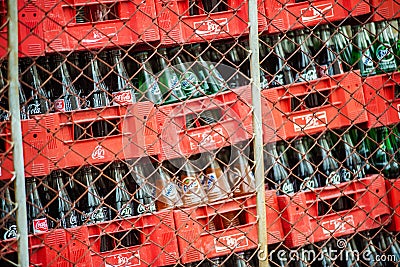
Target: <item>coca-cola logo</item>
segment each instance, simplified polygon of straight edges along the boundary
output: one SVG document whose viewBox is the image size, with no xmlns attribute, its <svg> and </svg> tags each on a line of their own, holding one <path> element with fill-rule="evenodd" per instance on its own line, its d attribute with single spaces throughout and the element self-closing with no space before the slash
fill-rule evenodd
<svg viewBox="0 0 400 267">
<path fill-rule="evenodd" d="M 104 159 L 105 157 L 105 151 L 103 147 L 99 145 L 97 146 L 96 146 L 92 153 L 91 157 L 93 158 L 91 159 Z"/>
<path fill-rule="evenodd" d="M 319 187 L 318 186 L 316 183 L 315 179 L 311 179 L 311 177 L 306 177 L 303 182 L 300 187 L 300 190 L 307 190 L 315 188 Z"/>
<path fill-rule="evenodd" d="M 70 225 L 73 227 L 77 226 L 77 217 L 76 216 L 72 214 L 70 217 Z"/>
<path fill-rule="evenodd" d="M 186 194 L 199 194 L 200 190 L 200 184 L 198 180 L 194 177 L 193 177 L 187 176 L 189 177 L 184 178 L 182 182 L 183 186 L 183 192 Z"/>
<path fill-rule="evenodd" d="M 45 218 L 40 218 L 42 219 L 37 219 L 33 220 L 33 225 L 34 233 L 44 232 L 48 230 L 48 226 L 47 219 Z"/>
<path fill-rule="evenodd" d="M 131 207 L 127 206 L 123 208 L 119 211 L 120 216 L 123 217 L 129 217 L 133 215 L 132 212 L 132 211 Z"/>
<path fill-rule="evenodd" d="M 102 209 L 98 209 L 98 210 L 92 212 L 90 216 L 91 221 L 95 223 L 102 222 L 105 220 L 105 216 Z"/>
<path fill-rule="evenodd" d="M 120 105 L 124 105 L 131 104 L 133 101 L 132 91 L 128 90 L 124 90 L 126 91 L 122 91 L 113 93 L 113 95 L 114 103 Z"/>
<path fill-rule="evenodd" d="M 5 240 L 13 238 L 16 238 L 17 234 L 17 226 L 15 225 L 11 225 L 4 234 L 3 239 L 4 237 L 4 241 Z"/>
<path fill-rule="evenodd" d="M 289 181 L 285 182 L 282 186 L 282 191 L 287 194 L 293 193 L 294 191 L 293 184 Z"/>
<path fill-rule="evenodd" d="M 28 113 L 31 114 L 41 114 L 40 103 L 33 103 L 29 105 L 28 108 Z"/>
<path fill-rule="evenodd" d="M 61 112 L 65 112 L 65 103 L 64 99 L 57 99 L 59 100 L 55 100 L 54 103 L 54 107 L 55 111 Z"/>
<path fill-rule="evenodd" d="M 137 210 L 138 214 L 142 214 L 148 212 L 150 213 L 156 211 L 156 207 L 154 202 L 153 202 L 148 205 L 144 205 L 143 203 L 140 203 L 137 208 Z"/>
<path fill-rule="evenodd" d="M 340 182 L 340 175 L 337 173 L 334 172 L 330 173 L 327 179 L 327 185 L 329 185 L 340 184 L 341 180 Z"/>
</svg>

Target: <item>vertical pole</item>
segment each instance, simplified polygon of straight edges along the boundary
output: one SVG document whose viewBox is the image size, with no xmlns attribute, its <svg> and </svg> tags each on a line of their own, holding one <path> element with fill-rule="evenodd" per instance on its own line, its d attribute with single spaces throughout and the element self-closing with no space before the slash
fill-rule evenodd
<svg viewBox="0 0 400 267">
<path fill-rule="evenodd" d="M 258 220 L 258 239 L 260 252 L 264 253 L 264 257 L 260 257 L 259 264 L 260 267 L 268 267 L 267 252 L 267 230 L 266 211 L 265 192 L 264 171 L 263 148 L 263 139 L 261 101 L 260 82 L 259 46 L 258 31 L 258 13 L 257 0 L 248 0 L 249 28 L 249 45 L 251 53 L 250 56 L 250 74 L 252 79 L 251 88 L 252 92 L 253 114 L 254 146 L 255 170 L 255 179 L 257 188 L 256 205 Z"/>
<path fill-rule="evenodd" d="M 18 237 L 18 262 L 20 267 L 29 267 L 28 239 L 25 184 L 24 167 L 24 162 L 22 142 L 22 136 L 20 114 L 20 109 L 18 83 L 18 8 L 18 1 L 12 0 L 8 0 L 8 16 L 8 59 L 9 101 L 9 105 L 11 117 L 11 125 L 13 152 L 13 159 L 15 178 L 15 197 L 17 209 L 16 213 Z"/>
</svg>

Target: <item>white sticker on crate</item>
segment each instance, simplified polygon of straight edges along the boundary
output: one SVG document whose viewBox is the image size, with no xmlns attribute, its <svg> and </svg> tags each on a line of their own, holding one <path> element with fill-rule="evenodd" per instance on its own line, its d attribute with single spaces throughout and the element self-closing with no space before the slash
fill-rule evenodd
<svg viewBox="0 0 400 267">
<path fill-rule="evenodd" d="M 114 255 L 106 257 L 106 260 L 105 267 L 121 267 L 136 266 L 140 265 L 140 255 L 139 251 L 135 251 L 137 252 L 131 253 L 131 252 Z"/>
<path fill-rule="evenodd" d="M 202 36 L 209 35 L 217 34 L 221 33 L 223 27 L 224 28 L 224 32 L 229 32 L 228 22 L 228 18 L 218 18 L 220 19 L 208 20 L 204 21 L 194 22 L 194 26 L 195 32 L 198 35 L 204 35 Z"/>
<path fill-rule="evenodd" d="M 342 218 L 339 218 L 327 221 L 322 223 L 321 226 L 324 234 L 328 236 L 329 236 L 333 233 L 342 233 L 354 228 L 355 226 L 354 219 L 353 215 L 349 215 Z"/>
<path fill-rule="evenodd" d="M 310 6 L 306 8 L 301 9 L 301 14 L 302 14 L 301 18 L 303 22 L 307 22 L 311 21 L 324 19 L 334 17 L 334 10 L 332 4 L 322 4 L 320 5 Z"/>
<path fill-rule="evenodd" d="M 95 147 L 93 151 L 91 156 L 93 160 L 94 159 L 104 159 L 105 157 L 105 151 L 103 147 L 99 145 Z"/>
<path fill-rule="evenodd" d="M 196 149 L 199 147 L 206 148 L 211 146 L 212 147 L 219 144 L 223 144 L 225 139 L 224 136 L 225 136 L 224 131 L 221 127 L 213 127 L 210 133 L 209 131 L 202 132 L 198 131 L 200 132 L 191 133 L 187 134 L 190 136 L 189 141 L 190 145 L 190 149 Z"/>
<path fill-rule="evenodd" d="M 400 120 L 400 104 L 397 104 L 398 116 Z"/>
<path fill-rule="evenodd" d="M 249 244 L 248 238 L 242 233 L 238 233 L 240 234 L 235 234 L 227 236 L 220 237 L 214 239 L 215 249 L 216 252 L 229 251 L 232 249 L 241 248 L 247 247 Z"/>
<path fill-rule="evenodd" d="M 304 130 L 317 128 L 320 127 L 325 127 L 328 123 L 326 111 L 322 111 L 322 112 L 311 113 L 300 116 L 293 117 L 294 129 L 295 132 L 299 132 Z"/>
</svg>

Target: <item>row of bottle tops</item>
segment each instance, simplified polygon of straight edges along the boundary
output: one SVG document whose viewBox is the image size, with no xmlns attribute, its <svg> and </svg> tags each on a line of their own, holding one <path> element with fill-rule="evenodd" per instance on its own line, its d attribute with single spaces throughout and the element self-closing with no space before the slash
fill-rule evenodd
<svg viewBox="0 0 400 267">
<path fill-rule="evenodd" d="M 345 131 L 341 130 L 321 133 L 313 136 L 308 136 L 287 141 L 281 141 L 275 144 L 268 144 L 265 149 L 264 164 L 267 171 L 267 182 L 271 188 L 277 189 L 279 194 L 284 194 L 337 184 L 364 177 L 369 174 L 379 173 L 391 179 L 400 177 L 400 134 L 397 126 L 370 129 L 368 133 L 355 128 Z"/>
<path fill-rule="evenodd" d="M 41 57 L 35 60 L 23 59 L 20 65 L 21 79 L 21 104 L 27 104 L 24 118 L 31 114 L 41 114 L 53 111 L 68 111 L 90 107 L 100 107 L 115 104 L 124 104 L 140 101 L 149 100 L 157 104 L 166 104 L 208 95 L 248 84 L 250 75 L 248 42 L 244 40 L 236 43 L 214 43 L 210 46 L 205 44 L 170 48 L 160 48 L 154 51 L 141 52 L 133 54 L 124 50 L 102 51 L 98 53 L 87 52 Z M 353 26 L 351 31 L 350 26 L 343 26 L 333 31 L 326 25 L 322 25 L 312 32 L 301 30 L 289 32 L 283 36 L 260 36 L 261 81 L 263 88 L 279 86 L 296 82 L 306 81 L 342 73 L 346 70 L 360 69 L 362 76 L 392 71 L 397 69 L 397 59 L 394 55 L 400 51 L 397 47 L 393 31 L 395 22 L 390 24 L 384 21 L 376 24 L 359 25 Z M 2 94 L 0 99 L 2 107 L 7 110 L 6 94 Z M 5 81 L 2 77 L 0 86 L 4 87 Z M 7 117 L 5 110 L 3 117 Z M 387 47 L 384 51 L 378 50 Z"/>
</svg>

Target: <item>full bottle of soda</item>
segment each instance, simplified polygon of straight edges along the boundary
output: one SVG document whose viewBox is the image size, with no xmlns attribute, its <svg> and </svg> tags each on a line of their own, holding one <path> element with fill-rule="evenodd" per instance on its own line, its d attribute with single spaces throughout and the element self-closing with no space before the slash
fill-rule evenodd
<svg viewBox="0 0 400 267">
<path fill-rule="evenodd" d="M 201 156 L 203 156 L 205 161 L 208 165 L 204 171 L 203 180 L 201 181 L 208 198 L 208 202 L 213 202 L 224 199 L 228 198 L 230 194 L 230 189 L 226 175 L 222 170 L 216 159 L 209 153 L 205 153 Z"/>
<path fill-rule="evenodd" d="M 128 75 L 124 65 L 123 60 L 121 56 L 121 50 L 112 50 L 111 54 L 114 66 L 116 83 L 115 87 L 112 94 L 113 98 L 113 105 L 124 105 L 134 103 L 136 102 L 135 89 L 133 85 L 131 84 L 131 80 Z"/>
<path fill-rule="evenodd" d="M 106 221 L 108 216 L 108 210 L 102 202 L 94 181 L 93 176 L 92 170 L 90 166 L 83 166 L 83 183 L 87 190 L 83 198 L 82 197 L 79 205 L 83 212 L 81 216 L 81 224 L 91 224 L 100 223 Z"/>
<path fill-rule="evenodd" d="M 247 158 L 242 154 L 242 149 L 232 148 L 231 153 L 232 163 L 228 167 L 228 180 L 231 186 L 231 190 L 234 196 L 236 197 L 254 192 L 256 190 L 255 179 L 254 175 L 252 171 Z"/>
<path fill-rule="evenodd" d="M 65 185 L 64 185 L 62 172 L 60 170 L 52 171 L 51 177 L 52 175 L 52 188 L 57 192 L 56 201 L 52 202 L 52 208 L 56 213 L 55 219 L 60 223 L 61 228 L 70 228 L 77 227 L 78 221 L 76 211 L 73 206 L 70 198 L 67 192 Z"/>
<path fill-rule="evenodd" d="M 298 181 L 298 190 L 300 191 L 311 190 L 319 187 L 319 183 L 317 178 L 313 167 L 311 164 L 311 160 L 309 155 L 306 151 L 303 141 L 303 137 L 298 139 L 294 140 L 294 157 L 297 161 L 294 168 L 294 172 L 295 176 Z"/>
<path fill-rule="evenodd" d="M 371 42 L 370 37 L 366 30 L 364 26 L 362 28 L 358 25 L 352 27 L 353 33 L 353 41 L 354 43 L 352 53 L 352 64 L 354 69 L 359 69 L 362 76 L 376 75 L 376 70 L 375 63 L 373 60 L 373 55 L 375 54 L 373 46 Z"/>
<path fill-rule="evenodd" d="M 201 185 L 202 175 L 199 171 L 195 171 L 195 170 L 191 163 L 187 160 L 183 162 L 185 160 L 180 160 L 183 166 L 180 175 L 180 181 L 179 181 L 182 193 L 182 199 L 184 206 L 188 206 L 186 207 L 207 203 L 208 199 L 203 187 Z"/>
<path fill-rule="evenodd" d="M 2 188 L 2 193 L 0 197 L 0 206 L 1 210 L 0 211 L 1 218 L 6 221 L 2 223 L 2 227 L 0 230 L 0 239 L 5 240 L 18 237 L 17 236 L 16 215 L 14 210 L 15 206 L 12 201 L 11 198 L 9 187 L 8 185 L 3 185 Z"/>
<path fill-rule="evenodd" d="M 361 178 L 365 177 L 365 166 L 362 161 L 361 158 L 354 145 L 349 132 L 344 132 L 341 137 L 342 141 L 339 151 L 342 151 L 340 160 L 342 161 L 342 166 L 340 174 L 342 182 L 346 182 L 354 179 Z"/>
<path fill-rule="evenodd" d="M 183 52 L 179 52 L 179 47 L 171 48 L 170 52 L 173 57 L 172 61 L 174 65 L 173 66 L 176 70 L 176 72 L 179 76 L 180 84 L 181 82 L 181 87 L 187 98 L 193 98 L 203 96 L 206 94 L 200 85 L 199 87 L 200 82 L 196 74 L 194 73 L 190 63 L 186 63 L 186 61 L 183 56 Z"/>
<path fill-rule="evenodd" d="M 154 185 L 150 183 L 145 172 L 145 168 L 144 164 L 135 164 L 132 169 L 131 174 L 136 182 L 135 197 L 136 201 L 135 202 L 135 208 L 136 214 L 141 215 L 145 213 L 152 213 L 156 211 L 155 194 L 155 190 Z"/>
<path fill-rule="evenodd" d="M 166 99 L 166 103 L 170 103 L 178 101 L 182 101 L 186 99 L 186 95 L 183 91 L 177 75 L 173 69 L 167 63 L 168 58 L 166 48 L 160 48 L 159 51 L 160 55 L 159 55 L 158 59 L 160 66 L 160 71 L 158 79 L 159 87 L 164 99 Z"/>
<path fill-rule="evenodd" d="M 285 54 L 284 52 L 282 38 L 279 38 L 277 34 L 272 37 L 272 42 L 274 46 L 273 51 L 270 56 L 272 61 L 268 62 L 269 69 L 268 70 L 271 76 L 270 79 L 269 87 L 275 87 L 293 83 L 293 76 L 292 71 L 289 65 L 285 61 Z"/>
<path fill-rule="evenodd" d="M 37 234 L 38 233 L 44 232 L 48 230 L 48 222 L 46 216 L 45 218 L 44 209 L 41 200 L 40 200 L 37 186 L 35 178 L 29 178 L 26 182 L 27 206 L 27 215 L 28 219 L 29 233 Z"/>
<path fill-rule="evenodd" d="M 65 62 L 59 54 L 55 59 L 57 67 L 55 74 L 56 78 L 61 85 L 62 89 L 62 94 L 59 99 L 54 101 L 54 107 L 55 111 L 62 112 L 77 110 L 81 107 L 79 96 L 77 91 L 72 81 L 70 76 Z"/>
<path fill-rule="evenodd" d="M 171 177 L 161 164 L 159 164 L 156 172 L 154 175 L 155 184 L 156 188 L 156 202 L 157 210 L 179 207 L 183 205 L 182 199 L 179 191 L 177 185 L 175 176 Z"/>
<path fill-rule="evenodd" d="M 50 108 L 49 109 L 48 97 L 45 91 L 42 87 L 42 84 L 38 74 L 38 72 L 35 64 L 31 64 L 29 68 L 31 87 L 31 95 L 32 97 L 29 105 L 28 106 L 28 113 L 31 115 L 45 114 L 49 112 Z"/>
<path fill-rule="evenodd" d="M 376 139 L 378 146 L 373 156 L 374 160 L 373 161 L 376 168 L 387 178 L 398 178 L 400 174 L 400 168 L 395 158 L 395 154 L 391 140 L 389 136 L 389 132 L 387 127 L 380 127 L 376 129 L 377 139 Z"/>
<path fill-rule="evenodd" d="M 124 173 L 120 162 L 113 162 L 110 167 L 110 175 L 112 179 L 116 182 L 115 195 L 115 206 L 118 218 L 126 218 L 134 216 L 134 210 L 132 198 L 128 190 L 124 180 Z"/>
<path fill-rule="evenodd" d="M 147 100 L 152 102 L 155 104 L 162 104 L 163 100 L 162 92 L 161 91 L 153 73 L 153 71 L 149 62 L 148 56 L 148 52 L 139 52 L 137 56 L 141 64 L 141 69 L 138 80 L 139 80 L 139 90 L 146 96 Z"/>
<path fill-rule="evenodd" d="M 328 25 L 322 25 L 320 29 L 321 38 L 323 43 L 321 48 L 317 55 L 319 64 L 319 77 L 330 76 L 343 73 L 342 63 L 340 57 L 334 54 L 334 48 L 332 43 L 330 30 Z"/>
<path fill-rule="evenodd" d="M 388 32 L 392 30 L 386 21 L 382 21 L 376 23 L 377 38 L 375 42 L 375 57 L 377 61 L 378 66 L 377 73 L 386 73 L 394 71 L 397 69 L 397 66 L 392 45 L 390 38 L 393 34 Z"/>
<path fill-rule="evenodd" d="M 267 176 L 273 184 L 274 189 L 276 189 L 278 194 L 290 194 L 295 192 L 295 187 L 292 179 L 289 175 L 279 156 L 278 155 L 275 144 L 271 143 L 266 146 L 265 160 L 266 162 L 266 169 L 269 170 Z"/>
<path fill-rule="evenodd" d="M 87 53 L 87 58 L 90 63 L 90 67 L 88 68 L 89 74 L 93 82 L 93 90 L 90 94 L 90 104 L 92 108 L 96 108 L 105 107 L 110 105 L 108 94 L 109 91 L 103 79 L 99 68 L 97 59 L 93 57 L 93 53 Z M 111 130 L 108 123 L 103 120 L 101 120 L 94 123 L 92 127 L 93 131 L 93 136 L 98 137 L 107 136 Z"/>
<path fill-rule="evenodd" d="M 292 57 L 294 61 L 293 64 L 297 72 L 295 78 L 295 82 L 301 82 L 314 80 L 318 78 L 315 63 L 306 42 L 305 34 L 303 30 L 300 30 L 296 32 L 295 38 L 298 48 L 296 51 L 294 56 Z"/>
</svg>

